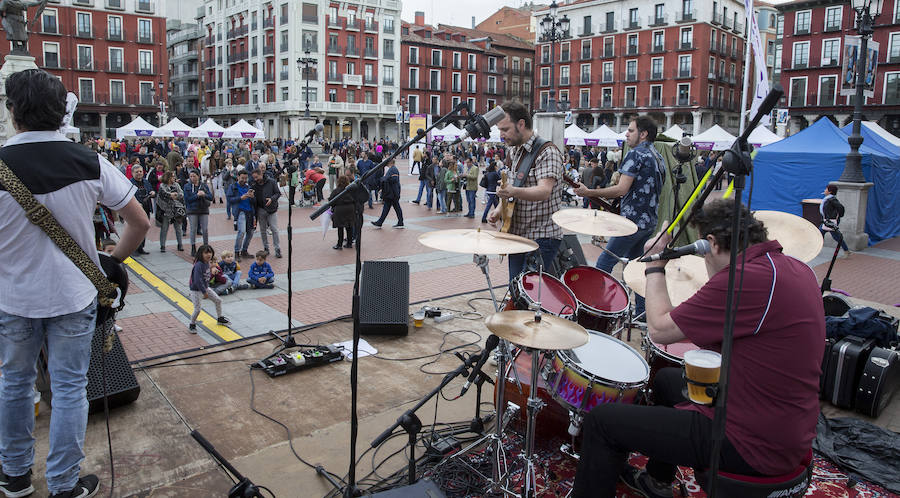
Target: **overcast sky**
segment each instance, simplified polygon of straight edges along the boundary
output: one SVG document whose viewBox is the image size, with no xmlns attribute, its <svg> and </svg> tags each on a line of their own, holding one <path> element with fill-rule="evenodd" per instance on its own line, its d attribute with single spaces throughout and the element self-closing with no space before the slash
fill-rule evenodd
<svg viewBox="0 0 900 498">
<path fill-rule="evenodd" d="M 518 7 L 524 4 L 523 0 L 407 0 L 402 2 L 402 20 L 413 23 L 415 11 L 425 11 L 425 23 L 435 25 L 440 23 L 456 25 L 464 27 L 471 27 L 471 19 L 474 15 L 476 24 L 480 23 L 489 16 L 504 6 Z M 534 3 L 542 3 L 538 1 Z"/>
</svg>

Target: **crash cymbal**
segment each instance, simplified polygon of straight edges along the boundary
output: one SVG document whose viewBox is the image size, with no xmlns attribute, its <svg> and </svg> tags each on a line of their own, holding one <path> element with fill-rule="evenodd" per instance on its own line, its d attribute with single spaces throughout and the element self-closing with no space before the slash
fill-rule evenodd
<svg viewBox="0 0 900 498">
<path fill-rule="evenodd" d="M 503 254 L 514 254 L 530 252 L 539 248 L 534 241 L 512 234 L 494 231 L 487 231 L 479 229 L 449 229 L 429 232 L 420 235 L 418 239 L 421 244 L 436 249 L 457 253 L 488 255 Z"/>
<path fill-rule="evenodd" d="M 553 221 L 562 228 L 578 233 L 597 236 L 605 236 L 610 237 L 631 235 L 637 231 L 637 227 L 633 222 L 622 216 L 605 211 L 590 209 L 571 208 L 558 211 L 552 215 Z"/>
<path fill-rule="evenodd" d="M 574 322 L 553 315 L 542 314 L 540 322 L 535 322 L 535 312 L 518 310 L 516 311 L 505 311 L 493 314 L 486 319 L 486 325 L 489 330 L 496 335 L 522 347 L 544 350 L 558 350 L 573 349 L 588 343 L 589 333 L 581 326 Z"/>
<path fill-rule="evenodd" d="M 823 237 L 818 228 L 806 219 L 796 215 L 778 211 L 762 210 L 753 212 L 753 217 L 762 222 L 768 231 L 768 240 L 777 240 L 783 248 L 783 253 L 805 262 L 813 260 L 820 252 L 823 246 Z"/>
<path fill-rule="evenodd" d="M 667 289 L 673 306 L 680 304 L 696 293 L 709 279 L 704 258 L 693 255 L 688 255 L 669 261 L 665 268 L 666 272 Z M 646 277 L 644 273 L 647 264 L 636 261 L 630 261 L 623 271 L 623 278 L 631 289 L 636 293 L 642 296 L 646 296 Z"/>
</svg>

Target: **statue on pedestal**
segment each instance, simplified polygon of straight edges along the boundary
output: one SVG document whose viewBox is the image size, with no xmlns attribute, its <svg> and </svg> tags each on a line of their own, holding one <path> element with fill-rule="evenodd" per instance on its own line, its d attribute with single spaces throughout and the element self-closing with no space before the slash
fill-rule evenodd
<svg viewBox="0 0 900 498">
<path fill-rule="evenodd" d="M 26 14 L 29 7 L 38 6 L 32 25 L 32 30 L 39 21 L 41 14 L 46 6 L 47 0 L 0 0 L 0 17 L 2 17 L 2 26 L 6 33 L 6 37 L 12 44 L 12 54 L 21 55 L 28 55 L 27 44 L 28 35 Z"/>
</svg>

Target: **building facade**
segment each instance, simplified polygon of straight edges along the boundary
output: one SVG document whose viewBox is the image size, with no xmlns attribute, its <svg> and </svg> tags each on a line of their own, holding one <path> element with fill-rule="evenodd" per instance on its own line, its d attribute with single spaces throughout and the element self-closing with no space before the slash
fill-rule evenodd
<svg viewBox="0 0 900 498">
<path fill-rule="evenodd" d="M 559 6 L 558 15 L 570 18 L 570 30 L 561 42 L 552 43 L 544 42 L 540 30 L 536 42 L 536 109 L 546 109 L 552 88 L 559 103 L 571 110 L 576 123 L 586 129 L 606 124 L 618 131 L 624 130 L 632 116 L 646 113 L 654 117 L 662 127 L 677 124 L 696 133 L 716 124 L 732 131 L 738 131 L 746 31 L 743 3 L 730 0 L 662 0 L 650 3 L 636 0 L 580 0 Z M 549 11 L 545 9 L 534 12 L 538 23 Z"/>
<path fill-rule="evenodd" d="M 536 8 L 532 1 L 531 3 L 517 8 L 506 6 L 503 7 L 480 23 L 475 28 L 479 30 L 496 34 L 509 35 L 525 40 L 533 42 L 535 38 L 536 24 L 534 19 L 532 13 Z"/>
<path fill-rule="evenodd" d="M 770 89 L 774 83 L 781 80 L 775 78 L 776 56 L 776 44 L 780 42 L 777 32 L 777 28 L 779 20 L 779 14 L 777 9 L 774 5 L 763 2 L 757 2 L 755 12 L 760 33 L 762 48 L 765 52 L 766 70 Z"/>
<path fill-rule="evenodd" d="M 855 14 L 849 3 L 833 1 L 809 1 L 805 0 L 777 6 L 783 17 L 781 65 L 781 82 L 786 90 L 782 105 L 789 109 L 791 132 L 804 128 L 822 116 L 826 116 L 841 127 L 852 120 L 853 96 L 840 96 L 840 84 L 844 37 L 855 34 Z M 897 2 L 884 2 L 883 12 L 875 21 L 875 31 L 872 39 L 880 43 L 874 97 L 865 99 L 862 119 L 875 121 L 894 134 L 900 133 L 900 12 Z"/>
<path fill-rule="evenodd" d="M 72 124 L 80 128 L 84 136 L 114 137 L 116 128 L 123 126 L 139 115 L 155 125 L 160 121 L 158 102 L 166 96 L 168 77 L 164 12 L 157 11 L 158 5 L 150 0 L 51 0 L 46 5 L 39 23 L 30 34 L 27 48 L 38 66 L 61 78 L 66 88 L 78 96 L 79 102 Z M 6 55 L 11 48 L 7 45 L 0 49 L 0 55 Z M 30 22 L 37 10 L 33 8 L 28 11 Z"/>
<path fill-rule="evenodd" d="M 167 24 L 166 41 L 169 65 L 168 106 L 168 113 L 178 117 L 181 121 L 190 126 L 198 126 L 202 117 L 201 100 L 200 69 L 200 54 L 203 35 L 199 25 L 195 24 L 183 23 L 176 19 L 168 19 Z"/>
<path fill-rule="evenodd" d="M 307 101 L 311 116 L 324 124 L 326 137 L 375 138 L 385 136 L 398 137 L 395 111 L 399 90 L 400 2 L 395 0 L 363 0 L 344 2 L 302 2 L 262 0 L 204 0 L 202 68 L 205 114 L 227 125 L 242 118 L 252 123 L 261 119 L 268 137 L 299 137 L 307 132 L 300 129 Z M 302 71 L 296 60 L 304 57 L 316 59 L 316 66 Z"/>
</svg>

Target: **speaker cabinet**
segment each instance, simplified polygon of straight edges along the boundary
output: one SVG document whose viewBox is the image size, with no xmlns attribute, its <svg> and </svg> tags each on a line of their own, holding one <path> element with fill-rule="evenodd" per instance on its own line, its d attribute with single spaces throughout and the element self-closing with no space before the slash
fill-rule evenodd
<svg viewBox="0 0 900 498">
<path fill-rule="evenodd" d="M 360 286 L 360 333 L 366 335 L 408 335 L 409 318 L 409 264 L 405 262 L 381 261 L 364 261 L 362 270 Z"/>
</svg>

